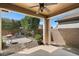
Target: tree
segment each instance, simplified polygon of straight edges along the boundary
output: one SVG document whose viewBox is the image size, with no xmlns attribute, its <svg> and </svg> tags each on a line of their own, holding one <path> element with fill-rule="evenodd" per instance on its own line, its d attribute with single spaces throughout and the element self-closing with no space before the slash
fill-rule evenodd
<svg viewBox="0 0 79 59">
<path fill-rule="evenodd" d="M 7 30 L 12 30 L 13 28 L 13 26 L 11 20 L 6 18 L 2 18 L 2 29 Z"/>
<path fill-rule="evenodd" d="M 38 18 L 27 16 L 26 16 L 22 19 L 21 23 L 22 27 L 28 32 L 30 31 L 34 31 L 35 34 L 37 30 L 39 25 L 40 19 Z"/>
<path fill-rule="evenodd" d="M 7 30 L 13 33 L 15 33 L 19 31 L 19 27 L 21 27 L 20 21 L 12 20 L 14 19 L 10 20 L 12 19 L 2 18 L 2 30 Z"/>
</svg>

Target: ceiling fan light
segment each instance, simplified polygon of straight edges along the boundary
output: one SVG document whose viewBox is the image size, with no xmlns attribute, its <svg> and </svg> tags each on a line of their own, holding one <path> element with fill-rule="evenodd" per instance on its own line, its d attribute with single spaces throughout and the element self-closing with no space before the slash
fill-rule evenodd
<svg viewBox="0 0 79 59">
<path fill-rule="evenodd" d="M 38 10 L 36 13 L 37 14 L 39 14 Z"/>
</svg>

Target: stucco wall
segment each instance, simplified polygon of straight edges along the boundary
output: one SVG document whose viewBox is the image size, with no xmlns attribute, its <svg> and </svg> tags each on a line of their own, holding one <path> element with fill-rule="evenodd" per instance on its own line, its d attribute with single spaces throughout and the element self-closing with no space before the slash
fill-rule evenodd
<svg viewBox="0 0 79 59">
<path fill-rule="evenodd" d="M 53 43 L 56 43 L 58 45 L 65 45 L 65 42 L 62 35 L 61 34 L 58 30 L 59 29 L 52 29 L 51 33 L 52 31 Z"/>
<path fill-rule="evenodd" d="M 64 29 L 59 29 L 59 31 L 64 39 L 67 45 L 68 45 L 79 48 L 79 28 L 68 28 Z"/>
<path fill-rule="evenodd" d="M 58 29 L 58 31 L 60 34 L 59 35 L 61 35 L 64 40 L 65 41 L 67 45 L 74 47 L 79 48 L 79 28 L 61 28 L 63 29 Z M 59 34 L 55 34 L 57 35 L 56 37 L 60 38 L 58 35 Z M 53 33 L 53 35 L 54 35 L 54 34 Z"/>
<path fill-rule="evenodd" d="M 76 47 L 74 48 L 79 48 L 79 28 L 64 28 L 60 29 L 52 29 L 52 32 L 53 36 L 52 34 L 54 42 L 58 44 L 65 44 L 65 43 L 69 46 Z M 65 42 L 64 43 L 64 41 L 65 41 Z"/>
</svg>

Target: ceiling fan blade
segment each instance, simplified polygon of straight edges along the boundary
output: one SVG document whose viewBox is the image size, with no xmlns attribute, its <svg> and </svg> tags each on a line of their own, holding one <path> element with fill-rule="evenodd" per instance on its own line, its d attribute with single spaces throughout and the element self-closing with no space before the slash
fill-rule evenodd
<svg viewBox="0 0 79 59">
<path fill-rule="evenodd" d="M 4 10 L 1 11 L 5 12 L 9 12 L 10 11 Z"/>
<path fill-rule="evenodd" d="M 56 3 L 44 3 L 45 6 L 54 5 L 58 4 Z"/>
<path fill-rule="evenodd" d="M 44 9 L 49 13 L 51 13 L 49 9 L 45 7 Z"/>
<path fill-rule="evenodd" d="M 37 14 L 41 13 L 40 12 L 40 8 L 39 8 L 36 13 Z"/>
<path fill-rule="evenodd" d="M 29 8 L 39 7 L 39 5 L 34 5 L 36 6 L 32 6 Z"/>
<path fill-rule="evenodd" d="M 51 11 L 49 9 L 45 7 L 44 9 L 49 12 Z"/>
</svg>

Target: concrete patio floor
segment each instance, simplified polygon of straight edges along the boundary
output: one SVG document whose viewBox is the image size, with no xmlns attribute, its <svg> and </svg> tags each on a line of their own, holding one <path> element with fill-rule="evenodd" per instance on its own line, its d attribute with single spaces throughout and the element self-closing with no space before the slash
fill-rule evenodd
<svg viewBox="0 0 79 59">
<path fill-rule="evenodd" d="M 10 56 L 78 56 L 78 55 L 63 49 L 62 47 L 57 47 L 49 45 L 40 45 L 42 46 L 38 46 L 33 48 L 27 49 L 27 48 L 23 50 L 13 54 L 9 55 Z"/>
</svg>

